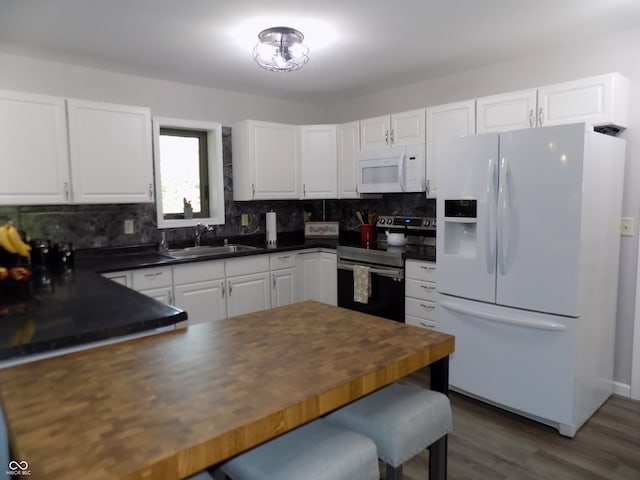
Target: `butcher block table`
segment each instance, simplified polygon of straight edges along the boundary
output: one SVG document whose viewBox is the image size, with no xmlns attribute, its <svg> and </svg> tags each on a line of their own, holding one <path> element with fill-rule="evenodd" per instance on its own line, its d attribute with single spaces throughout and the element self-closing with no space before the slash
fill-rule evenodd
<svg viewBox="0 0 640 480">
<path fill-rule="evenodd" d="M 299 303 L 171 332 L 83 351 L 0 370 L 0 398 L 7 423 L 14 461 L 27 462 L 33 479 L 182 479 L 316 418 L 430 364 L 432 388 L 447 392 L 449 355 L 454 349 L 454 337 L 311 301 Z M 441 457 L 439 478 L 446 476 L 446 437 L 437 454 Z"/>
</svg>

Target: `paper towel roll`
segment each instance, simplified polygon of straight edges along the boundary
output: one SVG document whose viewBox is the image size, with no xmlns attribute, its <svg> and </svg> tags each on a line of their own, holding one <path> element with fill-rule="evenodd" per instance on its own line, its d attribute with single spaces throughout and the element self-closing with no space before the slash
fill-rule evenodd
<svg viewBox="0 0 640 480">
<path fill-rule="evenodd" d="M 276 214 L 273 210 L 266 213 L 266 231 L 267 245 L 276 245 L 277 241 L 276 215 Z"/>
</svg>

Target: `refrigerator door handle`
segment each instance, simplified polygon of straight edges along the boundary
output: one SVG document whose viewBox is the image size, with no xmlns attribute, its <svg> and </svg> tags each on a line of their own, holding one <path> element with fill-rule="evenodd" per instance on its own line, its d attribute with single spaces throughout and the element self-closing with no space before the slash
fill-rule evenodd
<svg viewBox="0 0 640 480">
<path fill-rule="evenodd" d="M 490 158 L 488 164 L 488 170 L 487 175 L 488 177 L 486 195 L 487 213 L 487 223 L 488 227 L 486 231 L 486 248 L 485 252 L 487 272 L 493 275 L 496 262 L 497 247 L 495 238 L 492 233 L 496 231 L 496 222 L 497 208 L 495 191 L 496 191 L 495 181 L 497 164 L 494 158 Z"/>
<path fill-rule="evenodd" d="M 468 315 L 488 321 L 498 323 L 534 329 L 550 331 L 566 331 L 566 326 L 559 323 L 548 321 L 532 321 L 513 318 L 486 312 L 482 312 L 446 301 L 442 301 L 439 305 L 451 311 Z"/>
<path fill-rule="evenodd" d="M 501 160 L 498 197 L 497 231 L 499 246 L 499 256 L 498 261 L 500 274 L 505 275 L 506 271 L 508 239 L 507 216 L 509 208 L 509 200 L 507 190 L 507 177 L 509 173 L 509 164 L 507 159 L 503 157 Z"/>
</svg>

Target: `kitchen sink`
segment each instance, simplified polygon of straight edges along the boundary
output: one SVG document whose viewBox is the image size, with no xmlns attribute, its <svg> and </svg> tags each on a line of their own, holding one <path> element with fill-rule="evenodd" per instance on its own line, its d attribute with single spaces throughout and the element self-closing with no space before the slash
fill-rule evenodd
<svg viewBox="0 0 640 480">
<path fill-rule="evenodd" d="M 166 255 L 174 259 L 189 258 L 205 256 L 212 256 L 233 253 L 245 252 L 259 250 L 259 247 L 237 244 L 229 244 L 221 246 L 197 246 L 178 249 L 170 249 Z"/>
</svg>

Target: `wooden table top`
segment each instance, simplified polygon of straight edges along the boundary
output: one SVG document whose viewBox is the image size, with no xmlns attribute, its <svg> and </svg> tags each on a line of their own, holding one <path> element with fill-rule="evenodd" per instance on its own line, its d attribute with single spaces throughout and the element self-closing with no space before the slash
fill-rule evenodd
<svg viewBox="0 0 640 480">
<path fill-rule="evenodd" d="M 451 354 L 455 343 L 451 336 L 312 301 L 308 301 L 217 322 L 193 326 L 188 329 L 115 344 L 0 370 L 0 395 L 15 460 L 28 462 L 33 478 L 78 479 L 172 479 L 185 477 L 322 415 Z"/>
</svg>

